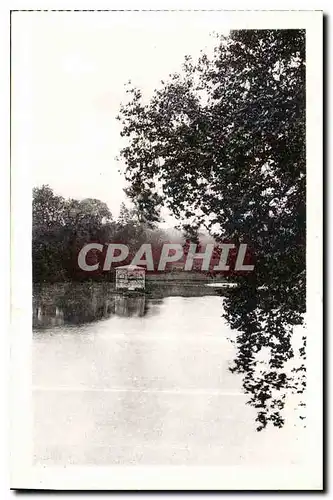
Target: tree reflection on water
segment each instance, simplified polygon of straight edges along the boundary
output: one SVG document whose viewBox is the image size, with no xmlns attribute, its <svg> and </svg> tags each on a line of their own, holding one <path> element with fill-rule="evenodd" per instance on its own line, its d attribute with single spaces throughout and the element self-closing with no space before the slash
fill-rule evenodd
<svg viewBox="0 0 333 500">
<path fill-rule="evenodd" d="M 33 328 L 44 328 L 69 324 L 75 325 L 87 323 L 111 317 L 113 315 L 124 317 L 140 317 L 146 314 L 148 306 L 147 306 L 145 294 L 141 293 L 133 294 L 123 294 L 112 292 L 107 293 L 106 287 L 93 286 L 86 285 L 78 288 L 74 286 L 62 287 L 45 290 L 36 293 L 34 297 L 33 310 Z"/>
<path fill-rule="evenodd" d="M 169 296 L 182 296 L 191 297 L 195 296 L 216 295 L 215 291 L 211 288 L 194 284 L 182 285 L 178 283 L 148 286 L 145 292 L 117 292 L 112 283 L 61 283 L 57 284 L 47 284 L 43 286 L 35 286 L 33 300 L 33 328 L 44 328 L 69 324 L 75 325 L 87 323 L 111 317 L 113 315 L 124 317 L 142 317 L 148 312 L 150 298 L 155 302 Z"/>
</svg>

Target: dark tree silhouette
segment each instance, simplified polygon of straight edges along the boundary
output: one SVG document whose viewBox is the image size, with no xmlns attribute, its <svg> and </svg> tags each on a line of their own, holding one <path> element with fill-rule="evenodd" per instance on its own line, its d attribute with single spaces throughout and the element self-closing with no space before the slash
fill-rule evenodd
<svg viewBox="0 0 333 500">
<path fill-rule="evenodd" d="M 123 149 L 121 156 L 126 165 L 125 175 L 129 183 L 128 194 L 147 220 L 155 221 L 164 203 L 186 228 L 192 227 L 194 233 L 203 225 L 218 241 L 249 242 L 255 251 L 256 264 L 254 273 L 237 277 L 239 287 L 225 299 L 225 314 L 230 324 L 237 332 L 238 354 L 232 370 L 243 373 L 245 391 L 250 394 L 250 401 L 258 410 L 258 431 L 270 421 L 277 426 L 283 425 L 282 411 L 288 389 L 301 393 L 305 387 L 304 364 L 289 373 L 285 366 L 294 355 L 291 343 L 293 325 L 301 324 L 305 306 L 305 227 L 306 223 L 305 174 L 305 32 L 300 30 L 240 30 L 221 38 L 211 59 L 203 54 L 197 63 L 186 57 L 182 73 L 173 75 L 156 91 L 148 104 L 144 104 L 140 89 L 128 88 L 129 102 L 121 107 L 122 135 L 128 139 L 128 146 Z M 265 362 L 259 358 L 265 351 L 270 355 Z M 299 353 L 305 357 L 304 345 Z"/>
</svg>

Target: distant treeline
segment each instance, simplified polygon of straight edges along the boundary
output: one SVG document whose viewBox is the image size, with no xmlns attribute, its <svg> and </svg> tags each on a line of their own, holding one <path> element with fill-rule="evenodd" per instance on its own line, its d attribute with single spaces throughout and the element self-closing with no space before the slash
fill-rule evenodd
<svg viewBox="0 0 333 500">
<path fill-rule="evenodd" d="M 32 257 L 34 282 L 49 282 L 83 280 L 87 279 L 108 280 L 113 279 L 113 273 L 100 271 L 88 276 L 78 266 L 77 261 L 78 253 L 87 242 L 97 242 L 104 244 L 111 242 L 126 242 L 135 252 L 144 243 L 150 243 L 156 245 L 168 239 L 165 232 L 157 227 L 143 221 L 137 210 L 127 208 L 123 202 L 120 208 L 119 217 L 115 220 L 106 204 L 98 199 L 88 198 L 83 200 L 69 199 L 56 195 L 48 185 L 33 189 Z"/>
<path fill-rule="evenodd" d="M 176 274 L 183 271 L 191 243 L 195 243 L 195 252 L 204 253 L 207 243 L 217 242 L 209 235 L 187 228 L 181 232 L 171 228 L 164 230 L 158 227 L 156 223 L 147 222 L 136 208 L 129 209 L 124 203 L 121 204 L 118 218 L 114 219 L 107 205 L 98 199 L 88 198 L 82 200 L 66 199 L 55 194 L 48 185 L 33 189 L 32 261 L 33 265 L 33 279 L 34 283 L 71 281 L 100 280 L 115 281 L 115 268 L 119 265 L 130 264 L 143 243 L 151 245 L 154 270 L 149 272 L 156 273 L 164 243 L 182 244 L 183 250 L 182 257 L 167 264 L 164 271 L 173 273 L 172 279 L 176 279 Z M 234 269 L 238 248 L 230 250 L 228 261 L 230 272 L 215 272 L 214 268 L 219 262 L 222 250 L 215 246 L 207 271 L 202 271 L 202 258 L 194 259 L 191 272 L 196 271 L 208 277 L 225 274 L 232 278 L 234 274 L 240 274 Z M 129 248 L 128 257 L 120 262 L 113 262 L 110 269 L 104 270 L 104 263 L 109 243 L 124 244 Z M 98 270 L 88 272 L 81 269 L 78 263 L 78 256 L 83 247 L 90 243 L 97 243 L 103 246 L 103 250 L 91 249 L 85 258 L 88 265 L 98 264 Z M 140 258 L 144 263 L 145 257 L 139 251 Z"/>
</svg>

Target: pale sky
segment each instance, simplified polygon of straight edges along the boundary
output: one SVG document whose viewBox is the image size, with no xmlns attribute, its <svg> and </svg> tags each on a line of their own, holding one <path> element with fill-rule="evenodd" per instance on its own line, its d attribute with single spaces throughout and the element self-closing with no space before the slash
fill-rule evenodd
<svg viewBox="0 0 333 500">
<path fill-rule="evenodd" d="M 126 101 L 124 85 L 128 80 L 142 89 L 145 97 L 149 98 L 153 91 L 170 73 L 179 70 L 186 54 L 198 57 L 201 49 L 210 54 L 216 42 L 211 32 L 228 33 L 227 13 L 191 12 L 146 13 L 126 12 L 19 12 L 12 15 L 12 103 L 24 108 L 24 119 L 20 125 L 20 133 L 17 137 L 29 137 L 29 162 L 32 172 L 32 186 L 49 184 L 57 194 L 80 199 L 87 197 L 97 198 L 107 203 L 113 214 L 117 217 L 120 203 L 126 200 L 123 190 L 125 183 L 123 176 L 117 171 L 122 166 L 115 159 L 124 143 L 120 136 L 120 123 L 115 119 L 119 111 L 120 103 Z M 14 132 L 17 124 L 13 119 Z M 20 139 L 16 144 L 20 148 Z"/>
</svg>

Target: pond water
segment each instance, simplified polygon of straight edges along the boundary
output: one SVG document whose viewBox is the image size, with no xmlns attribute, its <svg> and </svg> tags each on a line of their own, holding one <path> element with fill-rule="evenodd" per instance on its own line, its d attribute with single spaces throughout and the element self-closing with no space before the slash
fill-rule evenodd
<svg viewBox="0 0 333 500">
<path fill-rule="evenodd" d="M 90 464 L 97 465 L 120 464 L 167 464 L 226 465 L 262 463 L 297 463 L 302 460 L 302 436 L 300 430 L 286 425 L 284 429 L 268 429 L 260 433 L 256 431 L 254 409 L 246 404 L 247 399 L 242 390 L 240 377 L 231 373 L 228 369 L 235 353 L 231 340 L 235 336 L 222 317 L 224 299 L 215 295 L 184 296 L 159 293 L 126 297 L 102 286 L 78 285 L 76 288 L 63 286 L 40 290 L 34 294 L 33 314 L 34 320 L 33 353 L 34 451 L 35 463 L 46 465 Z"/>
</svg>

